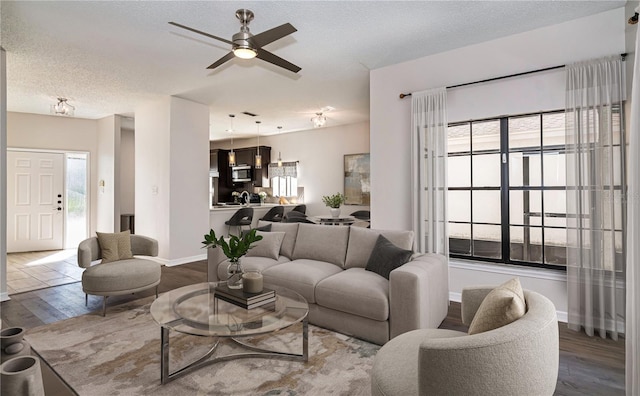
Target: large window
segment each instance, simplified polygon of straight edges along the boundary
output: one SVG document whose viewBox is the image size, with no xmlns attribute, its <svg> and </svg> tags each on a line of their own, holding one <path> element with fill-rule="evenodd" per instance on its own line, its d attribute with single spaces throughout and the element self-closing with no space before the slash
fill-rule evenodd
<svg viewBox="0 0 640 396">
<path fill-rule="evenodd" d="M 561 111 L 451 124 L 448 129 L 449 235 L 451 257 L 456 257 L 551 268 L 564 268 L 566 264 L 567 226 L 565 144 L 565 114 Z M 621 193 L 621 178 L 617 177 L 614 191 Z M 614 154 L 620 156 L 620 142 L 616 142 Z M 621 231 L 621 222 L 616 222 L 615 231 Z M 617 205 L 616 212 L 621 218 L 621 205 Z M 613 112 L 620 118 L 619 110 Z"/>
</svg>

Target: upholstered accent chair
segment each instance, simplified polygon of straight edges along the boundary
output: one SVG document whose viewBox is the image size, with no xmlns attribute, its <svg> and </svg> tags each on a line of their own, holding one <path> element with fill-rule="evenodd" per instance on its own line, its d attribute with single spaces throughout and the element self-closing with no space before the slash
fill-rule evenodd
<svg viewBox="0 0 640 396">
<path fill-rule="evenodd" d="M 158 288 L 161 278 L 161 263 L 140 257 L 133 257 L 116 261 L 93 263 L 103 258 L 103 252 L 97 238 L 93 237 L 85 240 L 79 244 L 77 253 L 78 265 L 85 269 L 82 275 L 82 285 L 85 296 L 85 303 L 88 304 L 88 294 L 103 296 L 103 304 L 102 315 L 106 316 L 106 301 L 109 296 L 129 294 L 155 287 L 156 298 L 158 294 Z M 131 254 L 135 256 L 158 256 L 158 242 L 154 239 L 139 235 L 130 235 Z"/>
<path fill-rule="evenodd" d="M 441 329 L 426 329 L 410 331 L 393 338 L 382 347 L 376 356 L 371 376 L 371 388 L 373 396 L 448 395 L 486 395 L 499 396 L 528 395 L 552 395 L 556 387 L 558 373 L 559 353 L 558 325 L 555 307 L 549 299 L 537 293 L 525 290 L 524 295 L 527 309 L 525 315 L 504 326 L 472 335 L 463 332 Z M 471 323 L 484 298 L 493 288 L 468 288 L 462 292 L 462 320 L 467 326 Z"/>
</svg>

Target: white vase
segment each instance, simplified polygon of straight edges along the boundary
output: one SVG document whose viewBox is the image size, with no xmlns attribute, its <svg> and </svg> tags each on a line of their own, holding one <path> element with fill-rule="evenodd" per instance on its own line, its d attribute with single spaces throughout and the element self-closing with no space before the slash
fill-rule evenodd
<svg viewBox="0 0 640 396">
<path fill-rule="evenodd" d="M 28 396 L 44 396 L 44 390 L 40 362 L 38 358 L 31 356 L 22 356 L 7 360 L 0 367 L 0 394 L 5 395 Z"/>
<path fill-rule="evenodd" d="M 330 212 L 333 218 L 337 218 L 340 217 L 341 208 L 330 208 Z"/>
</svg>

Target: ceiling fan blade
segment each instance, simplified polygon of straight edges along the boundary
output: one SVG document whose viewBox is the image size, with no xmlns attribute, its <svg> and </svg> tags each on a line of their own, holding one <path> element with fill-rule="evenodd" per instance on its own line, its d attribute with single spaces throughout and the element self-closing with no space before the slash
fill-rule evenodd
<svg viewBox="0 0 640 396">
<path fill-rule="evenodd" d="M 234 56 L 233 52 L 230 52 L 206 68 L 209 69 L 214 69 L 228 61 L 235 57 Z"/>
<path fill-rule="evenodd" d="M 168 22 L 169 24 L 188 30 L 208 37 L 224 42 L 228 44 L 233 45 L 233 42 L 230 41 L 226 39 L 218 37 L 208 33 L 200 31 L 196 29 L 183 25 L 173 22 Z"/>
<path fill-rule="evenodd" d="M 261 48 L 257 49 L 257 58 L 261 59 L 268 62 L 296 73 L 302 69 L 296 65 L 289 62 L 277 56 L 272 53 Z"/>
<path fill-rule="evenodd" d="M 262 47 L 281 38 L 282 38 L 297 31 L 298 30 L 289 23 L 284 24 L 279 26 L 255 35 L 251 38 L 252 43 L 258 47 Z"/>
</svg>

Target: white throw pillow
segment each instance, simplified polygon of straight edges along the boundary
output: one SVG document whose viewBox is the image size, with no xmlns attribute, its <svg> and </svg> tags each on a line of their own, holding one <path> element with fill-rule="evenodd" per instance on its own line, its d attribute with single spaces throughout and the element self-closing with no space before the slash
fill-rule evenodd
<svg viewBox="0 0 640 396">
<path fill-rule="evenodd" d="M 257 231 L 256 234 L 262 236 L 262 240 L 255 242 L 245 255 L 249 257 L 255 256 L 271 258 L 275 260 L 279 258 L 280 249 L 285 236 L 285 232 L 267 232 Z"/>
</svg>

